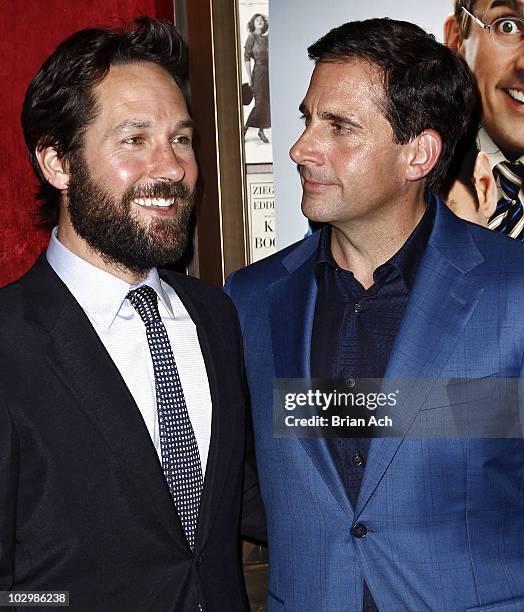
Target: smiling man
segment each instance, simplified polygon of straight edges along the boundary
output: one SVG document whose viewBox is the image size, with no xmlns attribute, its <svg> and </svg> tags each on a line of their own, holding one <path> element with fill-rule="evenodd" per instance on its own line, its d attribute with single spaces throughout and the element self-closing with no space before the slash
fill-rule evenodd
<svg viewBox="0 0 524 612">
<path fill-rule="evenodd" d="M 445 22 L 445 39 L 447 45 L 460 51 L 476 78 L 482 101 L 482 126 L 478 136 L 478 149 L 487 153 L 499 187 L 499 198 L 497 208 L 489 223 L 490 228 L 524 241 L 524 202 L 522 185 L 524 171 L 524 0 L 460 0 L 455 2 L 455 12 Z"/>
<path fill-rule="evenodd" d="M 521 377 L 524 357 L 524 250 L 521 244 L 456 217 L 432 192 L 442 181 L 456 145 L 466 129 L 476 100 L 473 78 L 462 58 L 413 24 L 383 18 L 342 24 L 307 49 L 315 64 L 309 87 L 300 105 L 305 130 L 289 150 L 302 182 L 302 212 L 324 227 L 304 240 L 229 277 L 227 289 L 237 306 L 242 324 L 247 375 L 251 394 L 261 488 L 267 514 L 270 569 L 268 611 L 408 612 L 513 612 L 524 609 L 524 445 L 518 417 L 515 430 L 501 429 L 500 439 L 490 439 L 492 431 L 455 437 L 448 426 L 468 414 L 472 427 L 504 404 L 493 397 L 494 389 L 504 388 L 504 377 Z M 273 389 L 288 389 L 299 378 L 309 387 L 311 378 L 323 379 L 329 391 L 342 378 L 346 397 L 358 379 L 372 379 L 401 391 L 387 412 L 396 434 L 383 437 L 374 428 L 332 436 L 324 429 L 273 428 L 281 413 Z M 465 408 L 464 383 L 478 378 L 488 386 Z M 523 407 L 513 396 L 507 404 L 512 415 Z M 357 404 L 346 415 L 361 417 Z"/>
<path fill-rule="evenodd" d="M 177 261 L 186 245 L 198 171 L 192 144 L 193 129 L 186 99 L 186 49 L 173 24 L 143 17 L 132 28 L 121 31 L 90 29 L 74 33 L 50 56 L 29 85 L 21 118 L 30 159 L 40 181 L 41 217 L 53 230 L 49 246 L 30 272 L 0 294 L 0 590 L 68 591 L 73 610 L 236 611 L 247 610 L 239 557 L 242 481 L 246 517 L 252 519 L 257 487 L 253 472 L 244 469 L 245 398 L 240 335 L 235 310 L 220 290 L 158 267 Z"/>
</svg>

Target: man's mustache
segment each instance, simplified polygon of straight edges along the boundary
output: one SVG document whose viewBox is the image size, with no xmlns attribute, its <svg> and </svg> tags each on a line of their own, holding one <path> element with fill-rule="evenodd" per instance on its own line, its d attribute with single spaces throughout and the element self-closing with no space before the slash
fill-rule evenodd
<svg viewBox="0 0 524 612">
<path fill-rule="evenodd" d="M 127 190 L 123 198 L 124 201 L 129 202 L 137 198 L 159 198 L 181 200 L 190 198 L 192 194 L 192 190 L 183 182 L 167 181 L 159 181 L 140 185 L 136 185 Z"/>
<path fill-rule="evenodd" d="M 300 165 L 297 165 L 297 170 L 303 180 L 324 184 L 329 184 L 334 182 L 331 177 L 326 176 L 320 174 L 308 167 Z"/>
</svg>

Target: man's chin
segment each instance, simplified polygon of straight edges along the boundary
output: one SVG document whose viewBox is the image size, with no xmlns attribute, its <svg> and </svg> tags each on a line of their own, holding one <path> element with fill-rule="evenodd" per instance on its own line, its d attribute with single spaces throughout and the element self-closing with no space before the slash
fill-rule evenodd
<svg viewBox="0 0 524 612">
<path fill-rule="evenodd" d="M 524 155 L 524 133 L 521 138 L 519 132 L 523 130 L 516 129 L 515 132 L 510 135 L 506 138 L 502 137 L 492 137 L 492 139 L 500 148 L 507 160 L 514 161 Z"/>
<path fill-rule="evenodd" d="M 185 226 L 181 228 L 173 219 L 169 221 L 163 219 L 152 222 L 147 228 L 141 223 L 129 226 L 125 236 L 120 231 L 120 237 L 114 235 L 111 240 L 100 241 L 99 237 L 95 240 L 90 237 L 84 236 L 90 247 L 109 265 L 140 276 L 153 268 L 169 264 L 173 264 L 181 258 L 187 246 L 188 238 L 188 233 Z"/>
<path fill-rule="evenodd" d="M 301 208 L 302 213 L 310 222 L 315 223 L 330 223 L 330 217 L 326 210 L 326 206 L 318 203 L 319 202 L 313 202 L 303 197 Z"/>
<path fill-rule="evenodd" d="M 482 122 L 487 133 L 493 141 L 503 152 L 507 159 L 516 159 L 524 154 L 524 115 L 516 117 L 507 114 L 499 113 L 497 116 L 497 121 L 492 124 L 488 121 Z"/>
</svg>

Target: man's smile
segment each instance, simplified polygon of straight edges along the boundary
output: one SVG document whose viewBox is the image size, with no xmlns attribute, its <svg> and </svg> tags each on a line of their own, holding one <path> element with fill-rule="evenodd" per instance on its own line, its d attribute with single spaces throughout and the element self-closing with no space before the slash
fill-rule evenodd
<svg viewBox="0 0 524 612">
<path fill-rule="evenodd" d="M 138 205 L 146 207 L 151 207 L 168 208 L 174 204 L 174 198 L 134 198 L 132 202 Z"/>
<path fill-rule="evenodd" d="M 504 89 L 505 93 L 514 100 L 522 104 L 524 104 L 524 91 L 520 89 L 508 88 L 509 89 Z"/>
</svg>

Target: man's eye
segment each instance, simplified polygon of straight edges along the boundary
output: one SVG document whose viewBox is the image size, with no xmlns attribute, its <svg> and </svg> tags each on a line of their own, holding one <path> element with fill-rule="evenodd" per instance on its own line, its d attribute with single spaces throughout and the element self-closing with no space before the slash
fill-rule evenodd
<svg viewBox="0 0 524 612">
<path fill-rule="evenodd" d="M 303 114 L 302 113 L 299 117 L 300 120 L 306 125 L 308 125 L 310 121 L 310 119 Z"/>
<path fill-rule="evenodd" d="M 504 18 L 497 21 L 496 26 L 497 30 L 500 34 L 507 35 L 512 35 L 521 34 L 523 30 L 523 23 L 514 19 Z"/>
<path fill-rule="evenodd" d="M 172 140 L 173 144 L 179 144 L 185 146 L 191 146 L 192 144 L 192 138 L 189 136 L 182 135 L 176 137 Z"/>
<path fill-rule="evenodd" d="M 330 126 L 331 131 L 335 133 L 336 134 L 346 134 L 350 133 L 350 130 L 348 126 L 344 124 L 336 123 L 331 123 Z"/>
<path fill-rule="evenodd" d="M 143 140 L 141 137 L 137 136 L 133 136 L 125 139 L 123 141 L 124 144 L 135 145 L 140 144 Z"/>
</svg>

